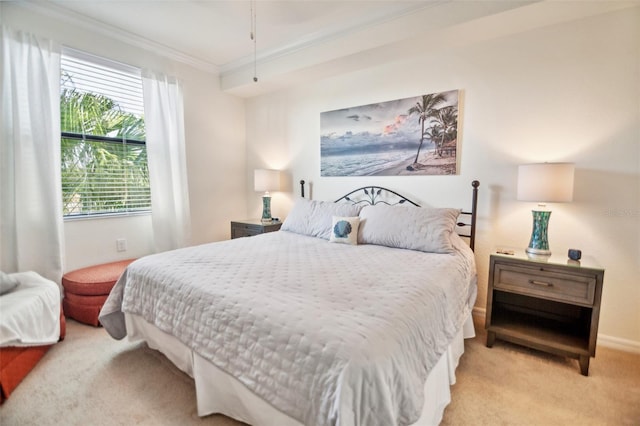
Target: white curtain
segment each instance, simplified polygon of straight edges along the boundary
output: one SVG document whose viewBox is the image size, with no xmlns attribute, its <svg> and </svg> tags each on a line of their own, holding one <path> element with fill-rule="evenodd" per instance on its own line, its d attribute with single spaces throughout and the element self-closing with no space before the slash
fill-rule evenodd
<svg viewBox="0 0 640 426">
<path fill-rule="evenodd" d="M 187 246 L 190 240 L 190 213 L 186 165 L 183 101 L 182 90 L 178 81 L 174 78 L 145 69 L 142 74 L 145 115 L 146 141 L 151 190 L 152 220 L 155 248 L 159 252 Z"/>
<path fill-rule="evenodd" d="M 53 42 L 30 34 L 2 27 L 0 46 L 0 97 L 1 101 L 0 124 L 1 133 L 0 148 L 0 270 L 7 272 L 32 270 L 47 278 L 60 284 L 63 268 L 63 228 L 60 161 L 60 46 Z"/>
</svg>

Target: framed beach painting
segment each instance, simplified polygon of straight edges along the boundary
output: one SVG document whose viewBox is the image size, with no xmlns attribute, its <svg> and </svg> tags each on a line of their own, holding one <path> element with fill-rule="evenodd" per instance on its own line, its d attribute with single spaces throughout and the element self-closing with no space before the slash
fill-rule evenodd
<svg viewBox="0 0 640 426">
<path fill-rule="evenodd" d="M 321 176 L 347 176 L 448 175 L 457 174 L 458 106 L 459 90 L 442 92 L 325 112 L 321 113 Z"/>
</svg>

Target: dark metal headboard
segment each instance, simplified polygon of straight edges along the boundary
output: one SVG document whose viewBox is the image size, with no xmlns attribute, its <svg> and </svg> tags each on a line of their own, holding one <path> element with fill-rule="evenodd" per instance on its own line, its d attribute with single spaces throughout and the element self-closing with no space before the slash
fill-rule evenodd
<svg viewBox="0 0 640 426">
<path fill-rule="evenodd" d="M 389 189 L 376 186 L 370 186 L 357 189 L 339 198 L 334 202 L 347 201 L 356 204 L 361 204 L 363 203 L 371 205 L 381 204 L 394 205 L 408 203 L 418 207 L 418 204 L 399 194 Z M 353 197 L 354 193 L 357 196 L 362 197 L 360 199 Z M 363 194 L 358 194 L 361 190 Z"/>
<path fill-rule="evenodd" d="M 364 203 L 370 205 L 383 204 L 392 205 L 408 203 L 415 206 L 420 207 L 418 204 L 399 194 L 392 190 L 377 186 L 367 186 L 352 191 L 336 200 L 335 202 L 346 201 L 356 204 Z M 457 224 L 456 232 L 461 236 L 469 239 L 470 248 L 474 250 L 475 244 L 477 209 L 478 188 L 480 185 L 479 181 L 475 180 L 471 184 L 473 189 L 472 196 L 471 210 L 467 211 L 463 210 L 460 215 L 460 220 Z M 301 196 L 305 197 L 305 181 L 301 179 Z"/>
</svg>

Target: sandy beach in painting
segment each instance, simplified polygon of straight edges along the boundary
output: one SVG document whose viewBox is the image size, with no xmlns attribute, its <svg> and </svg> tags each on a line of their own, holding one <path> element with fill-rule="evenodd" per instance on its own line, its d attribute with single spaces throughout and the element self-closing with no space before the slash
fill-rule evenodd
<svg viewBox="0 0 640 426">
<path fill-rule="evenodd" d="M 452 156 L 438 157 L 435 152 L 435 149 L 421 152 L 418 163 L 414 163 L 415 156 L 402 163 L 389 168 L 384 169 L 370 175 L 374 176 L 402 176 L 431 175 L 451 175 L 456 174 L 456 156 Z M 415 170 L 408 170 L 407 166 L 412 166 Z"/>
</svg>

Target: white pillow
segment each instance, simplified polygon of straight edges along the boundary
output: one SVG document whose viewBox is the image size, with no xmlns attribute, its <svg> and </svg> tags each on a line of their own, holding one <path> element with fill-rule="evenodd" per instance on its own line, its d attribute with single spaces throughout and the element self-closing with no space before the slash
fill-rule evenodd
<svg viewBox="0 0 640 426">
<path fill-rule="evenodd" d="M 286 218 L 282 225 L 281 230 L 317 237 L 329 240 L 332 228 L 332 220 L 333 216 L 348 217 L 358 216 L 361 206 L 345 203 L 338 203 L 322 201 L 311 201 L 300 197 L 295 203 L 291 211 Z"/>
<path fill-rule="evenodd" d="M 425 208 L 410 206 L 391 206 L 383 205 L 365 206 L 360 213 L 360 222 L 359 243 L 381 245 L 390 247 L 437 253 L 450 253 L 454 251 L 451 239 L 451 234 L 455 227 L 457 219 L 460 213 L 460 209 L 440 208 Z"/>
<path fill-rule="evenodd" d="M 360 220 L 358 216 L 352 217 L 342 217 L 334 216 L 332 222 L 332 228 L 329 241 L 331 242 L 344 244 L 357 245 L 359 224 Z"/>
<path fill-rule="evenodd" d="M 16 288 L 20 284 L 16 278 L 12 277 L 4 272 L 0 271 L 0 295 L 6 294 Z"/>
</svg>

